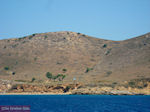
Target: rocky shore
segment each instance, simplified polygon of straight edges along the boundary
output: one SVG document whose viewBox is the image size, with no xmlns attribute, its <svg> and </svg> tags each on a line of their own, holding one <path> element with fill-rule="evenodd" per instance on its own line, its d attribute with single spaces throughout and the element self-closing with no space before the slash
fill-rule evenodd
<svg viewBox="0 0 150 112">
<path fill-rule="evenodd" d="M 24 84 L 12 85 L 8 84 L 4 84 L 0 86 L 0 94 L 3 95 L 7 95 L 12 94 L 17 95 L 22 94 L 20 95 L 28 94 L 26 95 L 38 94 L 36 95 L 40 94 L 45 95 L 49 94 L 53 95 L 57 94 L 58 95 L 150 95 L 150 83 L 147 87 L 143 88 L 137 88 L 127 87 L 127 88 L 122 86 L 112 87 L 90 87 L 84 86 L 80 84 L 74 84 L 56 85 L 50 85 L 52 86 L 46 85 L 34 85 Z"/>
<path fill-rule="evenodd" d="M 82 94 L 80 95 L 84 94 L 91 95 L 89 94 L 96 95 L 150 95 L 150 86 L 149 88 L 137 89 L 139 88 L 134 88 L 128 87 L 130 88 L 120 87 L 113 88 L 111 87 L 96 87 L 90 88 L 92 87 L 85 87 L 87 88 L 82 88 L 75 90 L 74 90 L 70 93 L 75 94 Z"/>
</svg>

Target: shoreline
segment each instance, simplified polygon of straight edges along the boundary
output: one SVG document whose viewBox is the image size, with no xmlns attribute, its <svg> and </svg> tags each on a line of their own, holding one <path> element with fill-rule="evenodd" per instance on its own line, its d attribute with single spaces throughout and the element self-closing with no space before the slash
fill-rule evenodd
<svg viewBox="0 0 150 112">
<path fill-rule="evenodd" d="M 150 94 L 73 94 L 69 92 L 70 93 L 0 93 L 0 97 L 2 95 L 91 95 L 89 96 L 96 95 L 104 95 L 117 96 L 149 96 Z"/>
<path fill-rule="evenodd" d="M 57 93 L 0 93 L 0 95 L 72 95 L 69 93 L 59 93 L 61 94 Z"/>
<path fill-rule="evenodd" d="M 97 87 L 99 86 L 92 87 L 79 84 L 73 85 L 69 84 L 63 85 L 57 85 L 53 86 L 49 85 L 29 85 L 25 84 L 15 85 L 11 85 L 8 89 L 7 85 L 2 88 L 1 87 L 0 95 L 150 95 L 150 84 L 149 82 L 147 87 L 140 88 L 134 87 L 117 86 L 113 87 L 107 86 Z"/>
</svg>

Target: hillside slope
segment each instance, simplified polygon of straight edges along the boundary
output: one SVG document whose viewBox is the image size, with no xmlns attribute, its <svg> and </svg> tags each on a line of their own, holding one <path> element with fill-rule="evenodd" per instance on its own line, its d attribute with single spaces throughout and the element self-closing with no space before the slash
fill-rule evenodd
<svg viewBox="0 0 150 112">
<path fill-rule="evenodd" d="M 107 43 L 108 48 L 106 48 L 106 54 L 97 64 L 94 68 L 94 70 L 90 73 L 88 74 L 90 75 L 96 79 L 110 80 L 113 81 L 122 81 L 134 79 L 139 78 L 146 78 L 150 77 L 150 33 L 143 35 L 138 37 L 123 41 L 114 42 L 114 41 L 108 44 Z"/>
<path fill-rule="evenodd" d="M 123 81 L 143 77 L 150 77 L 150 33 L 134 38 L 128 40 L 120 41 L 114 41 L 95 38 L 80 33 L 70 32 L 53 32 L 37 34 L 30 35 L 22 38 L 0 40 L 0 78 L 3 79 L 16 80 L 20 80 L 24 79 L 26 80 L 30 80 L 34 77 L 39 80 L 46 81 L 46 75 L 45 77 L 46 72 L 50 72 L 55 75 L 59 73 L 63 73 L 67 75 L 64 81 L 68 82 L 72 81 L 73 77 L 76 77 L 77 81 L 85 83 L 88 82 L 96 82 L 104 80 L 115 81 Z M 63 71 L 64 67 L 67 71 Z M 6 68 L 10 68 L 7 71 Z M 91 69 L 87 71 L 87 68 Z"/>
</svg>

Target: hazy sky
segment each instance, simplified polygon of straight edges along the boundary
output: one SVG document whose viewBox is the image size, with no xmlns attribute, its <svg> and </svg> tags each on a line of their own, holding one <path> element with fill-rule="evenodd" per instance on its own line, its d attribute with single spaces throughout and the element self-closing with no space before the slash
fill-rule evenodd
<svg viewBox="0 0 150 112">
<path fill-rule="evenodd" d="M 92 36 L 106 39 L 117 40 L 122 40 L 141 35 L 145 33 L 150 32 L 150 0 L 0 0 L 0 39 L 11 38 L 16 37 L 20 37 L 35 33 L 53 32 L 58 31 L 70 31 L 83 33 Z"/>
</svg>

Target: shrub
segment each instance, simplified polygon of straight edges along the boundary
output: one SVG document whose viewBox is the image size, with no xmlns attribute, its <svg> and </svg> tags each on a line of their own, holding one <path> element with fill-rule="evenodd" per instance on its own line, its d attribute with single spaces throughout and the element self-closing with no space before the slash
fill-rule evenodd
<svg viewBox="0 0 150 112">
<path fill-rule="evenodd" d="M 16 48 L 18 45 L 19 44 L 16 44 L 12 45 L 12 48 Z"/>
<path fill-rule="evenodd" d="M 108 49 L 105 53 L 105 55 L 108 55 L 110 53 L 111 49 Z"/>
<path fill-rule="evenodd" d="M 46 35 L 45 34 L 44 39 L 47 39 L 49 37 Z"/>
<path fill-rule="evenodd" d="M 53 73 L 47 72 L 46 75 L 47 78 L 51 80 L 52 78 L 55 82 L 57 78 L 59 81 L 63 81 L 63 80 L 66 76 L 67 75 L 59 74 L 54 76 L 54 75 L 51 74 Z"/>
<path fill-rule="evenodd" d="M 32 39 L 32 36 L 29 36 L 29 39 Z"/>
<path fill-rule="evenodd" d="M 129 83 L 128 81 L 128 84 L 129 86 L 134 88 L 135 86 L 135 82 L 130 81 Z"/>
<path fill-rule="evenodd" d="M 59 76 L 57 76 L 52 76 L 52 78 L 55 82 L 58 77 Z"/>
<path fill-rule="evenodd" d="M 17 82 L 28 82 L 25 80 L 14 80 Z"/>
<path fill-rule="evenodd" d="M 12 89 L 17 89 L 18 85 L 16 84 L 14 85 L 12 85 L 11 89 L 8 91 L 14 90 Z"/>
<path fill-rule="evenodd" d="M 37 57 L 35 57 L 34 60 L 35 62 L 37 59 Z"/>
<path fill-rule="evenodd" d="M 64 74 L 59 74 L 55 77 L 57 77 L 60 82 L 62 79 L 62 75 Z"/>
<path fill-rule="evenodd" d="M 9 67 L 7 66 L 3 68 L 5 69 L 3 70 L 9 70 Z"/>
<path fill-rule="evenodd" d="M 22 38 L 18 38 L 19 41 L 23 39 Z"/>
<path fill-rule="evenodd" d="M 63 81 L 63 80 L 66 76 L 67 75 L 59 74 L 55 77 L 57 77 L 59 81 Z"/>
<path fill-rule="evenodd" d="M 108 76 L 112 74 L 112 71 L 107 71 L 106 74 L 106 76 Z"/>
<path fill-rule="evenodd" d="M 129 81 L 127 85 L 128 86 L 134 88 L 139 88 L 139 89 L 147 87 L 149 82 L 150 82 L 150 78 L 143 78 L 139 79 L 134 79 Z"/>
<path fill-rule="evenodd" d="M 15 75 L 17 73 L 13 72 L 12 71 L 12 75 Z"/>
<path fill-rule="evenodd" d="M 106 48 L 107 46 L 107 44 L 105 44 L 104 43 L 103 48 Z"/>
<path fill-rule="evenodd" d="M 31 81 L 32 82 L 34 82 L 36 79 L 33 77 Z"/>
<path fill-rule="evenodd" d="M 71 88 L 71 86 L 66 86 L 66 89 L 65 87 L 64 92 L 68 92 Z"/>
<path fill-rule="evenodd" d="M 52 73 L 48 72 L 47 71 L 46 76 L 47 78 L 51 80 L 53 78 Z"/>
<path fill-rule="evenodd" d="M 67 75 L 59 74 L 56 76 L 56 80 L 58 78 L 59 81 L 63 81 L 63 80 L 66 76 Z"/>
<path fill-rule="evenodd" d="M 66 72 L 68 70 L 64 68 L 64 69 L 61 70 L 64 72 Z"/>
<path fill-rule="evenodd" d="M 59 63 L 59 65 L 63 63 L 61 62 L 57 62 L 58 65 Z"/>
<path fill-rule="evenodd" d="M 92 68 L 87 68 L 85 72 L 85 73 L 89 73 L 88 72 L 94 69 Z"/>
<path fill-rule="evenodd" d="M 62 78 L 62 80 L 67 76 L 65 75 L 63 75 Z"/>
<path fill-rule="evenodd" d="M 15 65 L 19 64 L 18 63 L 18 61 L 16 61 Z"/>
</svg>

